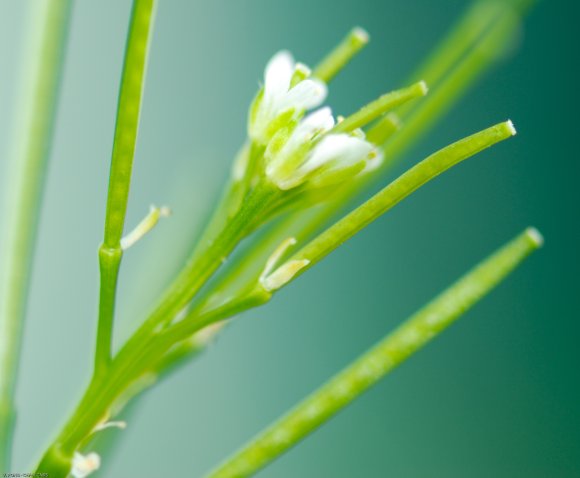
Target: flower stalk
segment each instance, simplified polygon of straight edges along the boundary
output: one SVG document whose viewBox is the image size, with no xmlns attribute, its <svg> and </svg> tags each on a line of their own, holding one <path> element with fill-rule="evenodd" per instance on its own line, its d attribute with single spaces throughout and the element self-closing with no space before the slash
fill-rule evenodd
<svg viewBox="0 0 580 478">
<path fill-rule="evenodd" d="M 133 4 L 121 83 L 111 164 L 103 244 L 99 247 L 100 285 L 99 310 L 94 372 L 96 376 L 102 376 L 110 365 L 116 293 L 119 271 L 123 253 L 122 239 L 125 222 L 138 129 L 147 60 L 156 4 L 156 0 L 135 0 Z M 148 217 L 149 221 L 156 218 L 155 213 Z M 128 236 L 131 242 L 134 237 Z"/>
<path fill-rule="evenodd" d="M 125 251 L 134 245 L 155 228 L 161 218 L 165 218 L 171 216 L 171 210 L 165 206 L 161 207 L 154 206 L 152 205 L 148 213 L 138 225 L 129 233 L 121 239 L 120 244 L 122 250 Z"/>
<path fill-rule="evenodd" d="M 425 96 L 428 91 L 427 85 L 424 81 L 420 81 L 410 86 L 384 95 L 365 106 L 360 110 L 335 126 L 333 132 L 349 132 L 367 125 L 375 119 L 387 112 L 391 111 L 413 99 L 419 98 Z"/>
</svg>

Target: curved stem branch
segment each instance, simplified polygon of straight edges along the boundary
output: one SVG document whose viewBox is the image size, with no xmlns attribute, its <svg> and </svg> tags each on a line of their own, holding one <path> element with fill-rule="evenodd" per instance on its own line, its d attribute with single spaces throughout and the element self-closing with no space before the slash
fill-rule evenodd
<svg viewBox="0 0 580 478">
<path fill-rule="evenodd" d="M 488 128 L 456 142 L 436 152 L 407 171 L 371 198 L 316 237 L 290 258 L 287 262 L 307 260 L 307 265 L 296 272 L 292 279 L 303 273 L 314 265 L 381 215 L 426 183 L 462 161 L 501 141 L 510 138 L 516 133 L 511 121 L 507 121 Z"/>
</svg>

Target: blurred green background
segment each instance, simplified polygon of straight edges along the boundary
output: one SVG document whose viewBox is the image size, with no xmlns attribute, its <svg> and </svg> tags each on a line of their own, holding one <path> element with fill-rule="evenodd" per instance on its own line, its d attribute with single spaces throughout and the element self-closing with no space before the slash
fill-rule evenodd
<svg viewBox="0 0 580 478">
<path fill-rule="evenodd" d="M 519 136 L 484 153 L 426 186 L 275 298 L 272 303 L 237 320 L 202 357 L 148 395 L 126 431 L 105 475 L 115 477 L 200 476 L 350 361 L 488 253 L 532 223 L 544 233 L 547 245 L 465 318 L 331 422 L 263 472 L 262 477 L 580 477 L 579 295 L 578 291 L 580 204 L 578 141 L 577 42 L 578 4 L 567 0 L 541 2 L 527 19 L 519 44 L 512 56 L 492 70 L 407 158 L 407 166 L 449 142 L 507 118 L 514 119 Z M 172 205 L 174 216 L 126 255 L 122 273 L 119 334 L 124 337 L 153 299 L 154 292 L 182 254 L 217 196 L 232 157 L 245 135 L 246 111 L 268 58 L 280 48 L 290 48 L 298 59 L 312 65 L 354 25 L 366 27 L 372 35 L 371 44 L 333 84 L 329 101 L 336 113 L 348 113 L 385 91 L 400 86 L 470 2 L 457 0 L 322 1 L 308 2 L 160 0 L 145 96 L 128 222 L 135 225 L 151 203 Z M 130 0 L 81 0 L 75 4 L 28 317 L 18 395 L 19 414 L 14 471 L 27 469 L 78 397 L 91 369 L 98 278 L 96 249 L 100 241 L 119 79 Z M 5 158 L 15 100 L 27 1 L 0 0 L 0 147 Z"/>
</svg>

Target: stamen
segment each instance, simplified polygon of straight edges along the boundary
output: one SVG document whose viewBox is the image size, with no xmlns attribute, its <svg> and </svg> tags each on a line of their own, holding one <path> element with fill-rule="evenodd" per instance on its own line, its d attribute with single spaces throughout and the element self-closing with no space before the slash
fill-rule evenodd
<svg viewBox="0 0 580 478">
<path fill-rule="evenodd" d="M 101 423 L 96 426 L 93 430 L 93 434 L 94 433 L 110 428 L 117 428 L 122 430 L 126 429 L 127 425 L 128 424 L 124 421 L 110 421 L 102 423 Z"/>
<path fill-rule="evenodd" d="M 300 260 L 292 260 L 284 264 L 268 276 L 260 279 L 262 285 L 269 293 L 277 290 L 286 284 L 302 269 L 311 263 L 308 259 L 302 259 Z"/>
<path fill-rule="evenodd" d="M 297 243 L 296 239 L 293 237 L 289 237 L 282 242 L 274 251 L 267 260 L 263 271 L 261 275 L 261 279 L 267 277 L 274 268 L 278 262 L 287 251 L 291 247 Z"/>
<path fill-rule="evenodd" d="M 306 259 L 296 260 L 291 260 L 281 266 L 273 272 L 272 271 L 277 263 L 290 247 L 296 244 L 297 240 L 293 237 L 289 237 L 282 242 L 275 250 L 268 259 L 261 275 L 259 281 L 263 288 L 268 292 L 272 292 L 280 288 L 292 279 L 298 271 L 309 265 L 310 261 Z"/>
<path fill-rule="evenodd" d="M 167 207 L 157 207 L 152 205 L 148 214 L 131 232 L 121 239 L 121 249 L 126 250 L 132 246 L 141 239 L 156 226 L 160 218 L 171 216 L 171 210 Z"/>
</svg>

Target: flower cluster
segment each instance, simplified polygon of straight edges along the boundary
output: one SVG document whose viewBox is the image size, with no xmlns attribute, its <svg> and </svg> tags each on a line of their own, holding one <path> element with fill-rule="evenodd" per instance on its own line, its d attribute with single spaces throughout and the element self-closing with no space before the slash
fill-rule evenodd
<svg viewBox="0 0 580 478">
<path fill-rule="evenodd" d="M 332 186 L 379 165 L 382 157 L 376 146 L 367 141 L 361 129 L 343 132 L 336 131 L 336 122 L 329 107 L 322 107 L 308 114 L 307 111 L 319 107 L 327 97 L 327 87 L 321 80 L 310 77 L 310 70 L 302 64 L 296 63 L 288 51 L 280 51 L 266 65 L 263 87 L 251 106 L 249 122 L 249 138 L 256 149 L 262 151 L 262 172 L 267 180 L 283 191 L 299 187 L 316 188 Z"/>
</svg>

